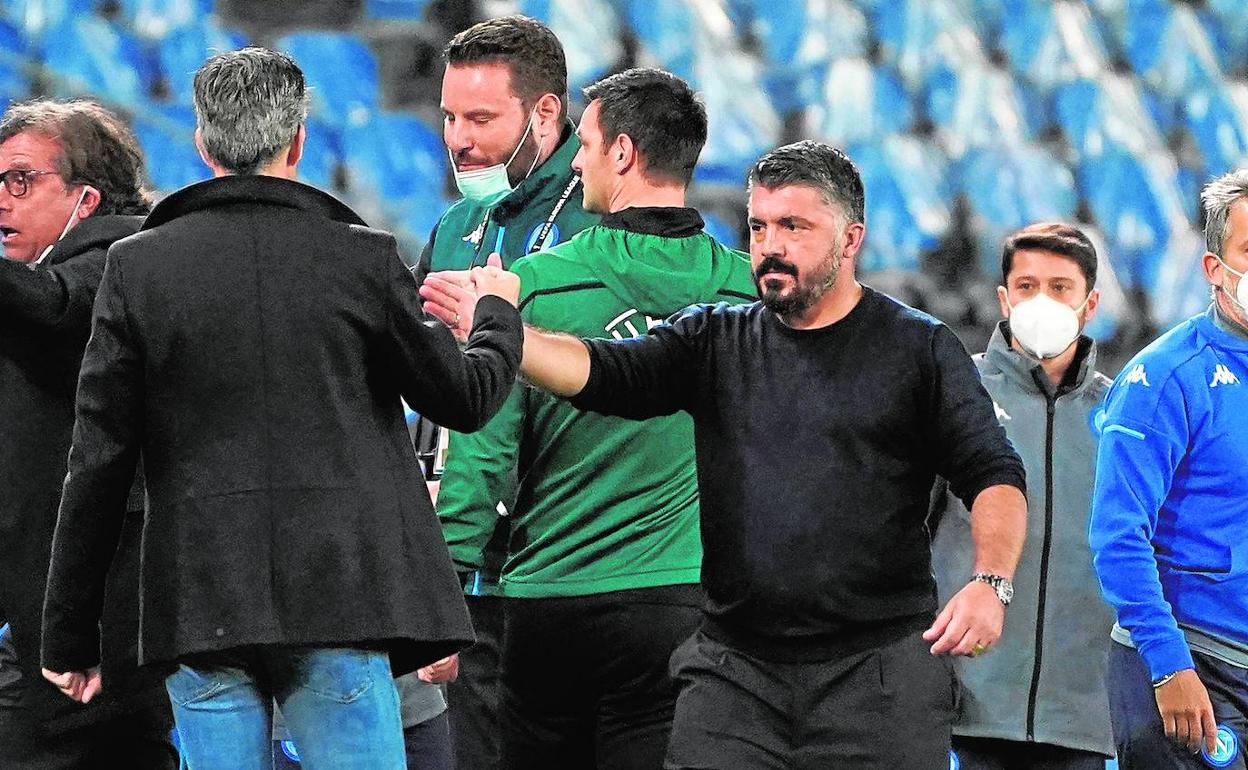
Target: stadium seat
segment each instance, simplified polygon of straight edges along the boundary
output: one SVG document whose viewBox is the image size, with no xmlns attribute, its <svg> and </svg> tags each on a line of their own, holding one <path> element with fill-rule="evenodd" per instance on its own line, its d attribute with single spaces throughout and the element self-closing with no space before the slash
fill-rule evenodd
<svg viewBox="0 0 1248 770">
<path fill-rule="evenodd" d="M 45 31 L 42 40 L 44 64 L 62 80 L 57 91 L 65 95 L 88 95 L 127 107 L 137 105 L 149 92 L 157 71 L 152 55 L 137 40 L 120 28 L 100 18 L 88 15 L 74 18 L 57 27 Z"/>
<path fill-rule="evenodd" d="M 894 3 L 882 3 L 870 11 L 872 22 L 884 59 L 896 68 L 912 93 L 918 93 L 930 72 L 940 63 L 954 69 L 964 66 L 974 66 L 983 62 L 985 58 L 975 27 L 957 0 L 898 0 Z"/>
<path fill-rule="evenodd" d="M 351 35 L 331 32 L 303 32 L 290 34 L 278 39 L 277 47 L 293 56 L 303 70 L 311 92 L 312 114 L 329 124 L 339 128 L 362 125 L 368 122 L 371 112 L 377 109 L 379 89 L 376 59 L 365 44 Z"/>
<path fill-rule="evenodd" d="M 1209 87 L 1220 79 L 1221 71 L 1209 38 L 1194 11 L 1182 5 L 1148 5 L 1133 7 L 1124 30 L 1124 52 L 1136 73 L 1164 99 L 1170 101 L 1180 98 L 1188 89 Z"/>
<path fill-rule="evenodd" d="M 134 131 L 147 159 L 147 167 L 153 186 L 160 192 L 166 194 L 192 183 L 204 180 L 211 176 L 210 170 L 203 164 L 194 145 L 193 135 L 194 127 L 193 115 L 188 126 L 184 107 L 183 108 L 151 109 L 135 117 L 133 124 Z"/>
<path fill-rule="evenodd" d="M 1240 0 L 1206 0 L 1204 11 L 1200 18 L 1217 51 L 1218 59 L 1224 71 L 1230 72 L 1236 64 L 1242 69 L 1248 64 L 1248 6 Z"/>
<path fill-rule="evenodd" d="M 883 65 L 874 66 L 864 59 L 856 58 L 837 59 L 829 68 L 821 96 L 807 110 L 807 124 L 820 138 L 840 144 L 861 141 L 886 134 L 908 131 L 913 125 L 915 111 L 898 76 L 889 68 Z"/>
<path fill-rule="evenodd" d="M 331 193 L 335 192 L 335 174 L 341 160 L 340 138 L 337 131 L 323 122 L 313 119 L 306 123 L 306 137 L 302 161 L 298 166 L 300 180 Z"/>
<path fill-rule="evenodd" d="M 692 79 L 694 72 L 695 46 L 690 44 L 699 40 L 697 21 L 690 3 L 663 2 L 655 3 L 645 0 L 613 0 L 621 16 L 637 37 L 643 48 L 656 64 L 688 80 Z"/>
<path fill-rule="evenodd" d="M 213 20 L 206 19 L 179 27 L 166 35 L 159 45 L 159 59 L 162 73 L 170 97 L 177 102 L 189 104 L 192 98 L 192 79 L 194 73 L 211 54 L 238 49 L 246 45 L 246 38 L 241 32 L 219 28 Z"/>
<path fill-rule="evenodd" d="M 213 0 L 119 0 L 122 19 L 135 33 L 150 39 L 163 39 L 171 32 L 187 26 L 200 24 L 213 11 Z"/>
<path fill-rule="evenodd" d="M 859 264 L 859 270 L 918 270 L 922 252 L 934 247 L 949 226 L 950 214 L 948 206 L 949 192 L 945 178 L 945 162 L 935 149 L 912 136 L 896 134 L 875 141 L 853 144 L 847 151 L 860 170 L 865 188 L 870 191 L 866 197 L 866 219 L 871 235 Z"/>
<path fill-rule="evenodd" d="M 1077 153 L 1096 153 L 1108 143 L 1113 143 L 1133 152 L 1141 153 L 1159 150 L 1164 147 L 1164 141 L 1134 79 L 1121 75 L 1108 75 L 1097 79 L 1081 79 L 1059 87 L 1055 93 L 1054 110 L 1056 119 Z"/>
<path fill-rule="evenodd" d="M 376 20 L 399 21 L 421 21 L 431 0 L 366 0 L 365 7 L 365 14 L 367 18 Z"/>
<path fill-rule="evenodd" d="M 865 14 L 845 0 L 795 0 L 791 2 L 774 2 L 770 0 L 735 0 L 728 5 L 736 22 L 750 31 L 757 44 L 765 66 L 764 84 L 775 108 L 782 113 L 819 104 L 825 91 L 824 81 L 830 63 L 844 57 L 864 57 L 869 50 L 869 36 Z"/>
<path fill-rule="evenodd" d="M 1017 145 L 1033 137 L 1036 132 L 1027 122 L 1027 113 L 1021 96 L 1008 72 L 986 64 L 964 66 L 956 69 L 940 63 L 930 74 L 925 87 L 927 114 L 938 129 L 942 144 L 952 157 L 959 157 L 968 147 L 1002 143 Z"/>
<path fill-rule="evenodd" d="M 1248 87 L 1242 82 L 1194 90 L 1187 94 L 1182 101 L 1182 112 L 1184 124 L 1191 133 L 1203 157 L 1203 175 L 1205 179 L 1248 165 Z"/>
<path fill-rule="evenodd" d="M 567 62 L 570 91 L 575 94 L 582 88 L 604 76 L 613 63 L 621 59 L 624 54 L 620 36 L 620 25 L 615 9 L 608 0 L 522 0 L 519 10 L 524 14 L 542 21 L 552 29 L 563 43 Z M 590 26 L 584 23 L 585 18 L 593 18 L 596 22 Z"/>
<path fill-rule="evenodd" d="M 1120 146 L 1108 144 L 1100 152 L 1090 155 L 1080 164 L 1077 175 L 1079 188 L 1119 260 L 1120 273 L 1125 285 L 1139 285 L 1152 292 L 1156 288 L 1160 260 L 1173 235 L 1191 226 L 1177 181 L 1177 168 L 1172 156 L 1163 151 L 1135 154 Z"/>
<path fill-rule="evenodd" d="M 0 6 L 3 10 L 3 15 L 25 33 L 29 40 L 39 40 L 46 31 L 61 26 L 70 19 L 92 14 L 95 10 L 97 0 L 0 0 Z"/>
<path fill-rule="evenodd" d="M 377 112 L 364 125 L 349 128 L 342 134 L 342 152 L 349 171 L 348 187 L 353 194 L 388 212 L 404 212 L 410 199 L 440 198 L 448 168 L 447 153 L 438 134 L 414 117 L 402 114 Z"/>
<path fill-rule="evenodd" d="M 1000 44 L 1008 57 L 1013 71 L 1041 89 L 1046 94 L 1059 85 L 1080 78 L 1096 77 L 1106 69 L 1109 54 L 1085 3 L 1065 0 L 1050 3 L 1023 0 L 1013 3 L 1001 19 L 1002 30 Z"/>
</svg>

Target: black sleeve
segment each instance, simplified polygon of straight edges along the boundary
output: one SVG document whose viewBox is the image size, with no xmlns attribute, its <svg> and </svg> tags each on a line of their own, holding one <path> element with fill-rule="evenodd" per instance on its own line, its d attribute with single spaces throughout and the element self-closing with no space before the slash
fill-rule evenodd
<svg viewBox="0 0 1248 770">
<path fill-rule="evenodd" d="M 448 329 L 441 322 L 425 320 L 419 300 L 417 284 L 395 251 L 388 260 L 389 318 L 385 357 L 389 372 L 398 378 L 401 394 L 413 410 L 438 424 L 460 432 L 471 432 L 483 426 L 503 405 L 515 381 L 522 349 L 522 327 L 518 311 L 504 300 L 488 295 L 478 301 L 473 327 L 466 346 L 462 351 Z"/>
<path fill-rule="evenodd" d="M 710 306 L 694 306 L 680 313 L 642 337 L 619 340 L 583 340 L 589 351 L 591 362 L 589 376 L 585 386 L 570 402 L 578 408 L 636 420 L 671 414 L 682 410 L 692 412 L 697 402 L 701 368 L 706 360 Z"/>
<path fill-rule="evenodd" d="M 96 249 L 55 266 L 28 265 L 8 260 L 0 260 L 0 320 L 16 321 L 48 331 L 85 340 L 89 334 L 93 302 L 103 274 L 106 251 Z"/>
<path fill-rule="evenodd" d="M 44 667 L 59 672 L 83 670 L 99 663 L 100 626 L 106 578 L 123 529 L 127 496 L 134 476 L 142 439 L 143 370 L 138 350 L 132 339 L 126 311 L 120 263 L 109 258 L 94 308 L 93 329 L 80 370 L 72 444 L 55 533 L 44 606 L 42 659 Z"/>
<path fill-rule="evenodd" d="M 936 328 L 931 344 L 931 384 L 927 431 L 937 460 L 937 473 L 948 481 L 949 488 L 970 510 L 977 495 L 988 487 L 1005 484 L 1025 491 L 1025 478 L 1022 462 L 996 418 L 992 400 L 983 386 L 973 361 L 951 330 L 941 324 Z"/>
</svg>

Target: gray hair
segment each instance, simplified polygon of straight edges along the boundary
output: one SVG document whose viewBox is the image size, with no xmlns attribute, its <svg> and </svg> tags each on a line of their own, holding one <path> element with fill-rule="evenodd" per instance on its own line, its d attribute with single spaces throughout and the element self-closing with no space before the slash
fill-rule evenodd
<svg viewBox="0 0 1248 770">
<path fill-rule="evenodd" d="M 290 144 L 307 115 L 309 100 L 302 71 L 291 57 L 283 53 L 263 48 L 250 47 L 211 56 L 195 73 L 193 84 L 194 107 L 205 153 L 215 162 L 232 173 L 242 175 L 253 174 Z"/>
<path fill-rule="evenodd" d="M 1223 175 L 1208 183 L 1202 190 L 1201 198 L 1205 219 L 1204 230 L 1208 251 L 1222 257 L 1227 234 L 1229 211 L 1233 204 L 1241 198 L 1248 196 L 1248 170 L 1241 169 Z"/>
</svg>

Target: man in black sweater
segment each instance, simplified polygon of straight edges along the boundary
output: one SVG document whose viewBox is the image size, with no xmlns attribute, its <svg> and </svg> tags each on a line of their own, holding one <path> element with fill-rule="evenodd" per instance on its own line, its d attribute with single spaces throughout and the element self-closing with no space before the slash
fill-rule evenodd
<svg viewBox="0 0 1248 770">
<path fill-rule="evenodd" d="M 764 155 L 750 171 L 751 262 L 762 301 L 749 306 L 693 306 L 639 340 L 589 341 L 527 329 L 522 370 L 529 379 L 585 409 L 637 419 L 687 410 L 694 419 L 704 547 L 703 581 L 708 597 L 704 626 L 673 655 L 673 671 L 682 681 L 666 768 L 947 768 L 955 684 L 946 654 L 971 655 L 985 653 L 999 636 L 1024 533 L 1023 468 L 1000 427 L 971 360 L 948 327 L 856 282 L 853 268 L 865 235 L 862 182 L 846 155 L 824 143 L 800 142 Z M 938 615 L 925 519 L 930 485 L 939 473 L 972 511 L 976 576 Z M 422 290 L 427 309 L 449 323 L 470 324 L 473 297 L 461 282 L 432 275 Z"/>
</svg>

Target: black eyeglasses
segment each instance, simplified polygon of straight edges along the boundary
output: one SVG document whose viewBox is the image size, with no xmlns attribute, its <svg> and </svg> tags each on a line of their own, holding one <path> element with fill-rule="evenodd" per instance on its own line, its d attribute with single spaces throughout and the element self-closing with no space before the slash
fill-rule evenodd
<svg viewBox="0 0 1248 770">
<path fill-rule="evenodd" d="M 10 169 L 0 173 L 0 182 L 10 195 L 16 198 L 20 198 L 28 194 L 31 179 L 36 176 L 57 174 L 57 171 L 49 171 L 26 169 Z"/>
</svg>

